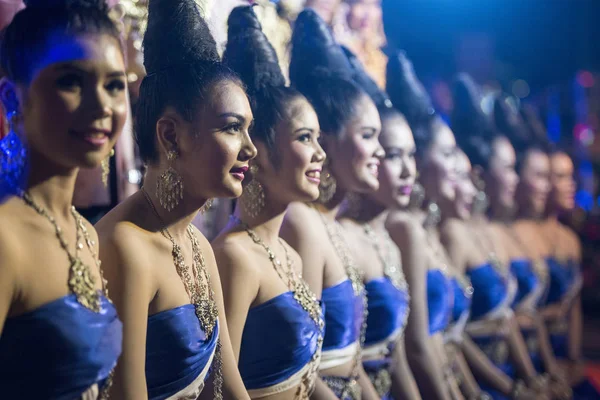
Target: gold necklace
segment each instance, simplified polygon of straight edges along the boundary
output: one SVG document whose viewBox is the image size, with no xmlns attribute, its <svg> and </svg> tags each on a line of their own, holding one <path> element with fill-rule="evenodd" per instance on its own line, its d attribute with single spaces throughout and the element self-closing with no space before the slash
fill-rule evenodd
<svg viewBox="0 0 600 400">
<path fill-rule="evenodd" d="M 381 232 L 381 238 L 383 242 L 383 246 L 379 245 L 379 238 L 372 227 L 366 222 L 363 227 L 365 233 L 371 242 L 372 246 L 376 251 L 383 266 L 383 273 L 398 290 L 408 292 L 408 286 L 401 265 L 401 256 L 399 251 L 393 242 L 386 229 Z"/>
<path fill-rule="evenodd" d="M 361 297 L 363 308 L 362 322 L 359 334 L 359 346 L 355 354 L 352 374 L 351 379 L 345 384 L 341 398 L 351 397 L 358 400 L 361 396 L 357 380 L 362 357 L 362 349 L 364 345 L 366 333 L 368 312 L 368 303 L 362 274 L 351 255 L 349 246 L 343 238 L 339 222 L 335 221 L 332 223 L 326 220 L 322 213 L 315 209 L 325 227 L 330 240 L 338 257 L 342 262 L 347 275 L 351 281 L 353 289 L 354 295 Z"/>
<path fill-rule="evenodd" d="M 29 193 L 23 192 L 21 196 L 26 205 L 30 207 L 40 215 L 45 218 L 51 223 L 55 230 L 55 234 L 62 248 L 67 254 L 70 263 L 68 285 L 70 291 L 75 295 L 77 302 L 86 308 L 97 313 L 101 311 L 101 298 L 98 291 L 95 287 L 95 280 L 91 273 L 90 268 L 80 259 L 79 254 L 84 246 L 80 241 L 82 236 L 98 268 L 102 286 L 102 292 L 105 298 L 110 302 L 108 295 L 107 282 L 103 274 L 101 267 L 101 262 L 95 250 L 95 241 L 90 236 L 82 216 L 76 211 L 75 207 L 71 206 L 71 213 L 75 220 L 76 224 L 76 241 L 75 254 L 72 254 L 70 250 L 62 229 L 51 215 L 41 206 L 35 202 Z M 99 399 L 108 399 L 114 373 L 114 369 L 110 371 L 105 383 L 101 389 Z"/>
<path fill-rule="evenodd" d="M 325 325 L 323 316 L 322 309 L 316 296 L 310 289 L 305 281 L 295 272 L 293 261 L 289 255 L 287 246 L 280 237 L 279 242 L 285 253 L 286 261 L 286 269 L 282 271 L 283 265 L 269 246 L 245 223 L 235 216 L 231 216 L 233 220 L 244 228 L 254 243 L 261 246 L 267 253 L 269 259 L 280 278 L 286 285 L 293 294 L 295 300 L 309 315 L 314 322 L 318 329 L 317 348 L 311 359 L 312 366 L 308 370 L 303 377 L 301 386 L 296 394 L 296 398 L 303 398 L 308 396 L 312 391 L 318 371 Z"/>
<path fill-rule="evenodd" d="M 192 268 L 193 279 L 190 273 L 190 269 L 186 264 L 181 248 L 176 242 L 166 227 L 166 224 L 156 209 L 149 195 L 143 186 L 141 190 L 155 215 L 164 227 L 160 229 L 161 234 L 172 243 L 172 255 L 175 268 L 183 283 L 192 305 L 194 305 L 196 317 L 208 337 L 212 335 L 218 319 L 218 310 L 216 304 L 214 292 L 210 283 L 210 275 L 207 270 L 205 261 L 202 253 L 200 249 L 199 241 L 195 233 L 191 224 L 187 227 L 186 231 L 192 245 Z M 223 381 L 222 370 L 221 347 L 220 338 L 217 341 L 213 363 L 214 377 L 214 399 L 222 400 L 222 387 Z"/>
</svg>

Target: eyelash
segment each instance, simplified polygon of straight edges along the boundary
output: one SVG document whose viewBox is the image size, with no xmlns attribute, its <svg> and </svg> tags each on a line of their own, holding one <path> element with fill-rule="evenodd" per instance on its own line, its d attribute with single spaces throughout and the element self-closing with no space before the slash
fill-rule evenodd
<svg viewBox="0 0 600 400">
<path fill-rule="evenodd" d="M 57 80 L 57 85 L 62 88 L 67 88 L 71 89 L 76 86 L 82 87 L 82 78 L 75 74 L 69 74 L 63 76 L 58 79 Z"/>
<path fill-rule="evenodd" d="M 311 139 L 311 135 L 307 133 L 308 134 L 303 134 L 298 137 L 297 140 L 301 142 L 310 142 L 312 138 Z"/>
<path fill-rule="evenodd" d="M 369 140 L 375 137 L 375 133 L 369 132 L 365 132 L 367 133 L 363 133 L 362 138 L 363 136 L 363 139 Z"/>
<path fill-rule="evenodd" d="M 223 129 L 226 131 L 232 133 L 238 133 L 241 131 L 242 127 L 243 126 L 239 123 L 233 123 L 228 125 Z"/>
<path fill-rule="evenodd" d="M 106 84 L 106 88 L 109 92 L 114 93 L 124 91 L 126 86 L 124 81 L 119 79 L 112 81 L 107 85 Z"/>
</svg>

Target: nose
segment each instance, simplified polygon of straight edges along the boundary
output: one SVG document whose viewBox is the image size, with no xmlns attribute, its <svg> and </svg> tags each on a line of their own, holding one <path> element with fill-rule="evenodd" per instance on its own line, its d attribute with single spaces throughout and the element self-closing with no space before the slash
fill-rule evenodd
<svg viewBox="0 0 600 400">
<path fill-rule="evenodd" d="M 315 147 L 316 151 L 315 151 L 313 159 L 317 162 L 324 162 L 326 158 L 326 154 L 324 150 L 317 140 L 316 142 L 315 140 Z"/>
<path fill-rule="evenodd" d="M 243 136 L 242 147 L 240 152 L 239 157 L 241 161 L 248 161 L 255 158 L 258 152 L 250 137 L 249 133 L 246 131 Z"/>
<path fill-rule="evenodd" d="M 113 100 L 101 83 L 91 88 L 85 95 L 83 103 L 94 119 L 103 119 L 112 116 L 112 104 Z"/>
<path fill-rule="evenodd" d="M 377 142 L 377 147 L 375 151 L 374 156 L 380 160 L 382 160 L 385 156 L 385 151 L 379 142 Z"/>
</svg>

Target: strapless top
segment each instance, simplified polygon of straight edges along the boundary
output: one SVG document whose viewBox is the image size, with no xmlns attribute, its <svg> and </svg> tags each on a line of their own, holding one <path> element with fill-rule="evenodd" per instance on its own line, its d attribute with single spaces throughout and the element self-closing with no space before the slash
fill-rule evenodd
<svg viewBox="0 0 600 400">
<path fill-rule="evenodd" d="M 518 286 L 516 295 L 512 305 L 513 309 L 519 309 L 531 312 L 535 310 L 538 304 L 546 291 L 546 286 L 545 284 L 535 271 L 533 263 L 530 259 L 513 259 L 510 264 L 511 273 L 516 278 Z"/>
<path fill-rule="evenodd" d="M 163 399 L 173 396 L 181 398 L 185 396 L 197 396 L 203 388 L 217 345 L 219 333 L 219 323 L 217 322 L 209 338 L 202 328 L 195 312 L 195 306 L 191 304 L 185 305 L 151 315 L 148 319 L 146 349 L 146 362 L 145 366 L 146 378 L 149 399 Z"/>
<path fill-rule="evenodd" d="M 565 263 L 562 263 L 554 257 L 548 257 L 546 261 L 549 273 L 549 286 L 546 304 L 550 305 L 560 302 L 569 297 L 573 297 L 581 287 L 581 277 L 577 263 L 575 261 L 571 260 Z"/>
<path fill-rule="evenodd" d="M 431 269 L 427 271 L 427 294 L 429 321 L 429 330 L 430 336 L 445 329 L 448 325 L 452 316 L 453 302 L 453 290 L 451 281 L 440 269 Z"/>
<path fill-rule="evenodd" d="M 367 326 L 364 345 L 367 346 L 384 341 L 392 336 L 402 332 L 405 326 L 408 315 L 409 298 L 408 292 L 397 289 L 388 278 L 383 277 L 370 280 L 365 286 L 367 292 L 368 310 Z"/>
<path fill-rule="evenodd" d="M 470 312 L 471 304 L 471 300 L 472 294 L 467 292 L 468 289 L 463 287 L 463 286 L 456 277 L 452 279 L 452 284 L 454 291 L 454 297 L 452 317 L 452 321 L 456 322 L 464 318 Z"/>
<path fill-rule="evenodd" d="M 331 287 L 323 289 L 322 294 L 322 301 L 325 311 L 325 331 L 320 369 L 326 369 L 341 365 L 353 359 L 359 345 L 359 339 L 363 316 L 364 307 L 362 298 L 354 294 L 353 288 L 350 279 L 346 279 L 340 283 Z"/>
<path fill-rule="evenodd" d="M 319 338 L 322 334 L 317 326 L 306 310 L 295 300 L 293 292 L 286 292 L 250 309 L 247 315 L 242 337 L 239 359 L 239 368 L 244 384 L 252 398 L 260 397 L 285 391 L 301 383 L 302 378 L 314 355 L 319 349 Z"/>
<path fill-rule="evenodd" d="M 453 301 L 451 322 L 444 332 L 444 341 L 447 343 L 461 343 L 463 340 L 465 327 L 469 318 L 470 314 L 471 300 L 473 288 L 465 286 L 457 277 L 452 277 L 451 282 L 453 290 Z"/>
<path fill-rule="evenodd" d="M 509 308 L 512 303 L 516 290 L 516 283 L 509 278 L 503 277 L 489 262 L 466 271 L 469 277 L 474 290 L 471 309 L 471 320 L 475 321 L 483 319 L 493 319 L 501 316 L 504 311 Z"/>
<path fill-rule="evenodd" d="M 89 388 L 95 384 L 102 385 L 115 365 L 121 352 L 122 338 L 122 325 L 117 316 L 116 309 L 105 297 L 101 296 L 100 312 L 91 311 L 80 304 L 73 293 L 50 302 L 28 313 L 14 317 L 7 318 L 0 339 L 0 397 L 8 399 L 34 399 L 71 400 L 79 397 Z"/>
</svg>

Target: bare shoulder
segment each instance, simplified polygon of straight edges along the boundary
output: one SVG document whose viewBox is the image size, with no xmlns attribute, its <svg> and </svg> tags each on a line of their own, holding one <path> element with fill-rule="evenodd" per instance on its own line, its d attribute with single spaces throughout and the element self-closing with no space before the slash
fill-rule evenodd
<svg viewBox="0 0 600 400">
<path fill-rule="evenodd" d="M 310 227 L 309 221 L 314 221 L 315 217 L 315 212 L 309 205 L 302 203 L 293 203 L 288 206 L 284 221 L 284 226 L 294 227 L 296 229 L 305 229 Z"/>
<path fill-rule="evenodd" d="M 469 230 L 474 228 L 468 226 L 464 221 L 455 218 L 451 218 L 444 222 L 440 227 L 440 235 L 443 241 L 448 242 L 448 241 L 457 242 L 464 238 L 468 238 L 468 234 Z"/>
<path fill-rule="evenodd" d="M 218 269 L 223 272 L 227 271 L 233 273 L 242 272 L 257 272 L 255 265 L 252 261 L 252 257 L 251 253 L 248 249 L 247 242 L 237 235 L 223 234 L 213 241 L 212 246 L 218 266 Z"/>
<path fill-rule="evenodd" d="M 122 221 L 110 226 L 104 225 L 98 231 L 98 235 L 100 243 L 100 253 L 103 260 L 110 261 L 102 263 L 110 268 L 113 266 L 121 270 L 131 270 L 137 273 L 146 273 L 151 262 L 152 256 L 152 244 L 155 240 L 150 233 L 144 230 L 138 226 L 128 221 Z"/>
<path fill-rule="evenodd" d="M 324 237 L 324 229 L 318 217 L 317 212 L 308 205 L 303 203 L 294 203 L 289 206 L 285 216 L 283 224 L 280 231 L 282 237 L 286 239 L 294 248 L 298 243 L 313 244 L 319 243 Z"/>
</svg>

